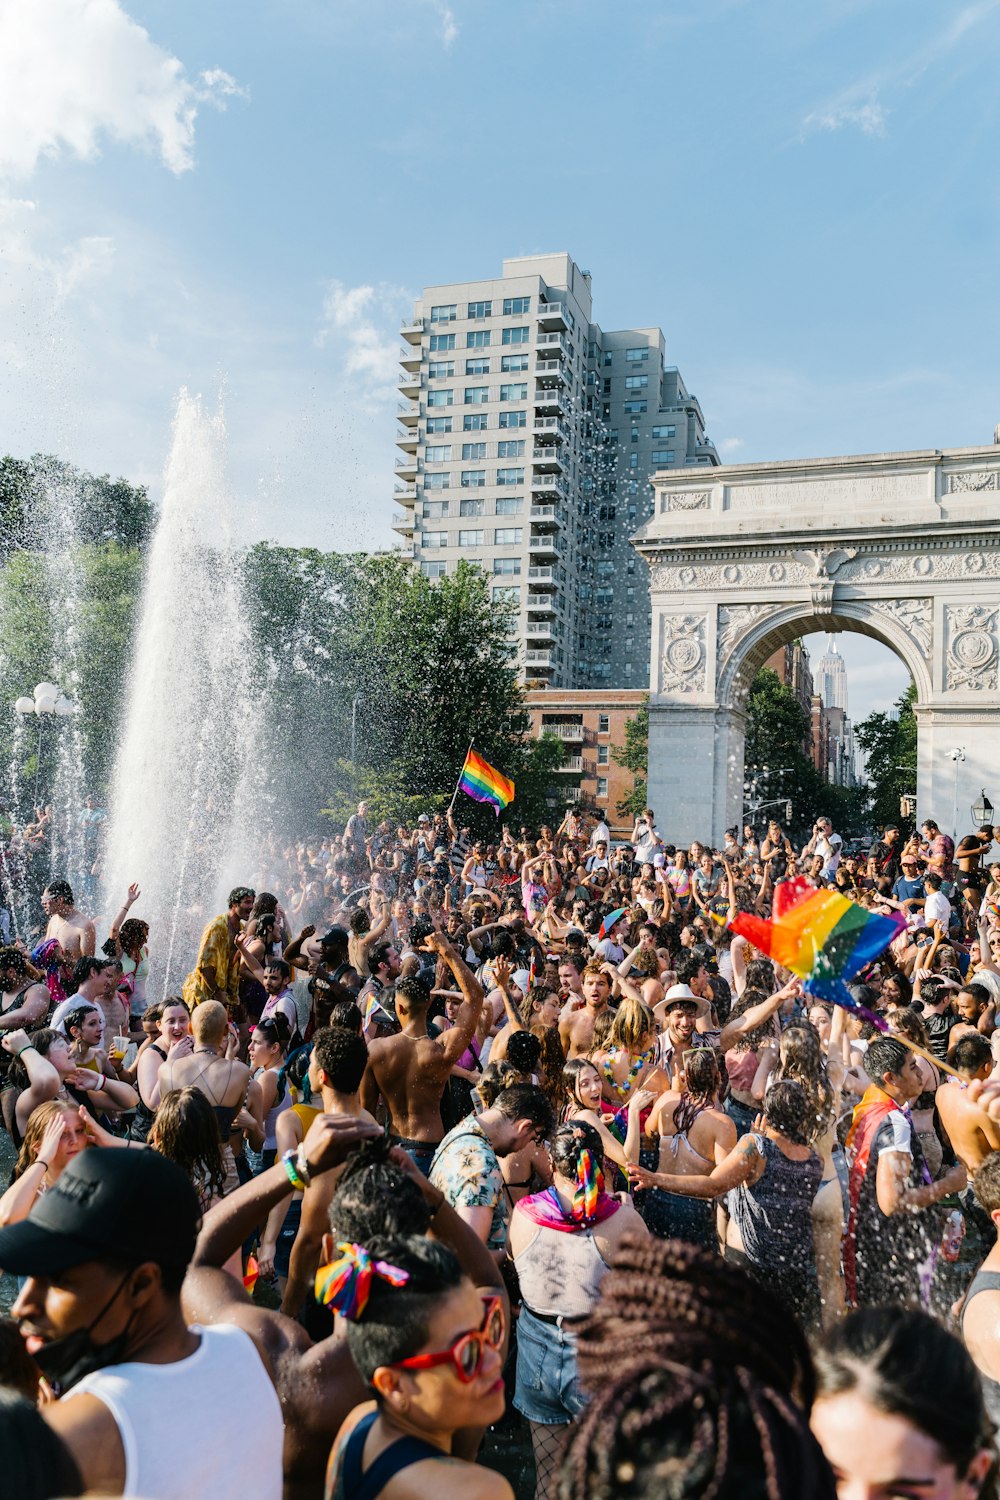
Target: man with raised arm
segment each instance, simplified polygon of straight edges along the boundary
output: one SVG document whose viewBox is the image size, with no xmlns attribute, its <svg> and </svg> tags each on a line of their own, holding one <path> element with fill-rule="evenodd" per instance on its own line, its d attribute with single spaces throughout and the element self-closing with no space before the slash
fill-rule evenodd
<svg viewBox="0 0 1000 1500">
<path fill-rule="evenodd" d="M 395 992 L 396 1014 L 402 1028 L 401 1034 L 376 1039 L 370 1043 L 368 1068 L 362 1088 L 362 1103 L 373 1115 L 380 1094 L 389 1110 L 391 1135 L 424 1173 L 428 1171 L 436 1149 L 445 1135 L 441 1112 L 441 1098 L 452 1069 L 468 1047 L 480 1018 L 484 996 L 483 988 L 444 933 L 431 933 L 422 948 L 445 962 L 464 997 L 453 1026 L 436 1039 L 428 1034 L 427 1016 L 431 998 L 429 987 L 420 979 L 406 978 L 397 981 Z"/>
</svg>

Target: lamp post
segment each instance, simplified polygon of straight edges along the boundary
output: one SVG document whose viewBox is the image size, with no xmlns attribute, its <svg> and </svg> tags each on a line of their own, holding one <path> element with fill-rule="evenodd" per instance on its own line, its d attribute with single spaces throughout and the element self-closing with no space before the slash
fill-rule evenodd
<svg viewBox="0 0 1000 1500">
<path fill-rule="evenodd" d="M 959 765 L 965 761 L 966 757 L 965 748 L 959 746 L 952 749 L 949 754 L 954 764 L 953 811 L 953 838 L 957 843 L 958 833 L 957 815 L 958 795 L 958 785 Z"/>
<path fill-rule="evenodd" d="M 364 704 L 364 697 L 360 690 L 355 693 L 352 703 L 351 746 L 351 763 L 353 768 L 356 762 L 357 726 L 357 716 L 359 708 Z"/>
<path fill-rule="evenodd" d="M 38 718 L 38 736 L 36 750 L 36 769 L 33 796 L 33 807 L 37 805 L 43 727 L 45 720 L 53 716 L 61 718 L 70 716 L 75 710 L 76 704 L 64 695 L 56 685 L 43 681 L 35 685 L 32 697 L 23 696 L 15 699 L 14 710 L 23 717 L 33 714 Z"/>
<path fill-rule="evenodd" d="M 972 806 L 971 810 L 974 826 L 979 828 L 988 824 L 992 826 L 992 821 L 994 810 L 993 805 L 983 789 L 980 796 Z"/>
</svg>

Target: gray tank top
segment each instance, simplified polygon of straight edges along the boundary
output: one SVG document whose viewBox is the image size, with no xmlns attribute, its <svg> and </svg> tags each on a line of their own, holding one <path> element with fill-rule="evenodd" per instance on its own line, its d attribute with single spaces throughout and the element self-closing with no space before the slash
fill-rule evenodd
<svg viewBox="0 0 1000 1500">
<path fill-rule="evenodd" d="M 791 1161 L 769 1137 L 755 1132 L 753 1138 L 766 1163 L 764 1173 L 754 1185 L 744 1184 L 727 1194 L 728 1209 L 740 1232 L 748 1259 L 755 1264 L 780 1272 L 784 1268 L 803 1273 L 812 1271 L 814 1263 L 811 1209 L 822 1178 L 822 1163 L 815 1151 L 804 1161 Z"/>
<path fill-rule="evenodd" d="M 986 1410 L 995 1426 L 1000 1427 L 1000 1382 L 993 1379 L 980 1370 L 979 1375 Z M 963 1325 L 971 1301 L 979 1292 L 1000 1290 L 1000 1273 L 981 1270 L 974 1278 L 967 1291 L 962 1311 L 962 1321 Z"/>
<path fill-rule="evenodd" d="M 515 1258 L 521 1295 L 528 1309 L 541 1314 L 575 1317 L 586 1315 L 597 1301 L 600 1284 L 608 1268 L 599 1251 L 591 1229 L 564 1232 L 539 1226 L 530 1242 Z"/>
</svg>

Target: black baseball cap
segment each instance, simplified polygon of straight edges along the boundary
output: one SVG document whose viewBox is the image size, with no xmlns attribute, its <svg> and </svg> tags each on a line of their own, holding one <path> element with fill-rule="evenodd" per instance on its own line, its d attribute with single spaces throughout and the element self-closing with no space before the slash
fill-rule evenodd
<svg viewBox="0 0 1000 1500">
<path fill-rule="evenodd" d="M 185 1172 L 154 1150 L 141 1148 L 91 1147 L 72 1159 L 54 1186 L 38 1199 L 28 1218 L 0 1230 L 0 1265 L 10 1273 L 23 1276 L 51 1276 L 85 1261 L 112 1259 L 137 1264 L 148 1261 L 174 1269 L 183 1269 L 192 1260 L 201 1217 L 199 1200 Z"/>
</svg>

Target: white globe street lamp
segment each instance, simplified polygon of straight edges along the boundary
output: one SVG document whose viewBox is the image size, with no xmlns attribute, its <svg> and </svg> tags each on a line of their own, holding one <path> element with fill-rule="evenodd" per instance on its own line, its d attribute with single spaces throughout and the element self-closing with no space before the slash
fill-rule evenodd
<svg viewBox="0 0 1000 1500">
<path fill-rule="evenodd" d="M 36 751 L 36 770 L 33 803 L 37 805 L 42 739 L 42 729 L 45 719 L 53 716 L 63 718 L 73 715 L 77 708 L 76 703 L 65 695 L 54 683 L 42 681 L 35 686 L 32 697 L 20 696 L 14 702 L 14 710 L 24 718 L 33 713 L 38 719 L 38 739 Z"/>
</svg>

